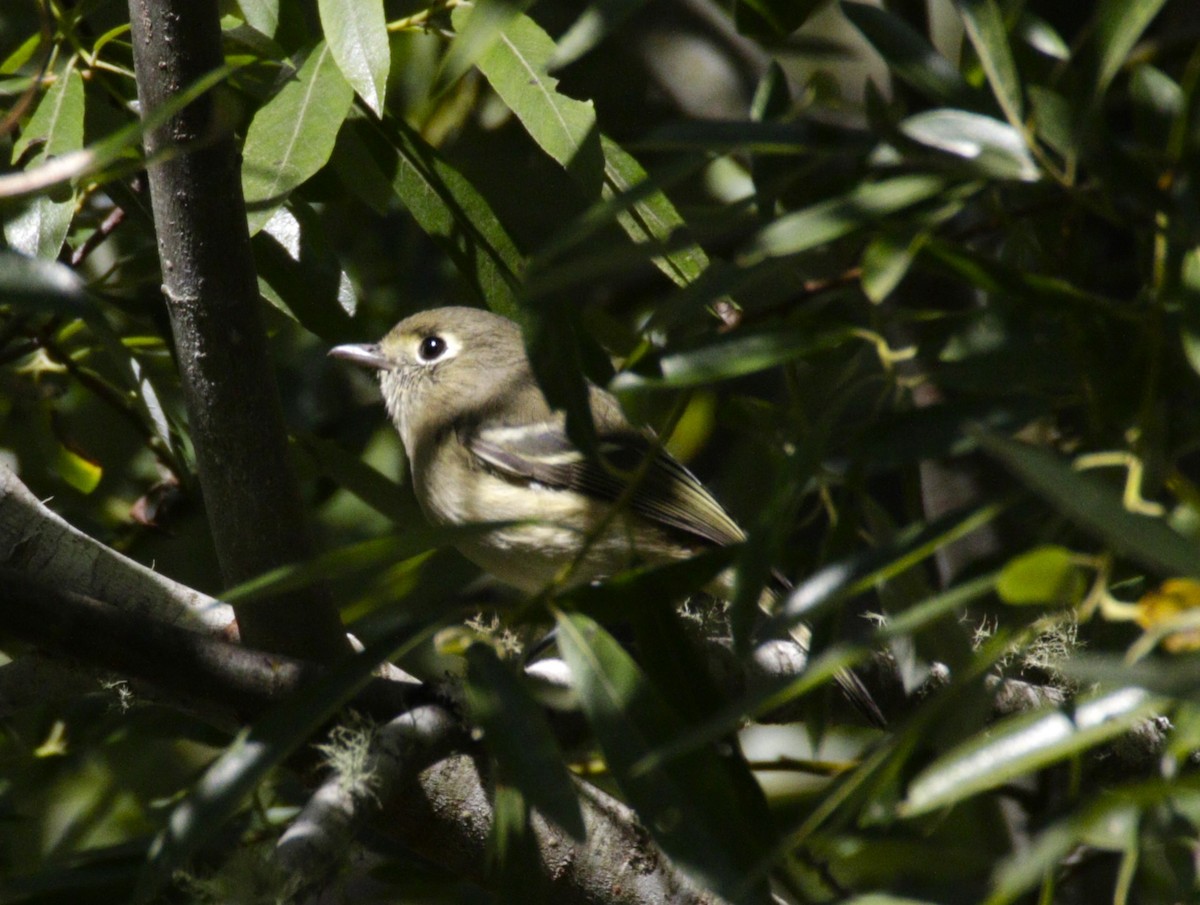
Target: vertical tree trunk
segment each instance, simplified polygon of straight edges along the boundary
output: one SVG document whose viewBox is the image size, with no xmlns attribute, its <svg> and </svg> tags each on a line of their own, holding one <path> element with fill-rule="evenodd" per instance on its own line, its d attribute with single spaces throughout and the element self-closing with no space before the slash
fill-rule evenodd
<svg viewBox="0 0 1200 905">
<path fill-rule="evenodd" d="M 235 143 L 211 91 L 145 136 L 150 185 L 166 302 L 169 310 L 200 480 L 224 581 L 232 585 L 313 554 L 306 518 L 289 458 L 283 417 L 260 314 L 255 270 L 250 247 Z M 130 0 L 134 60 L 143 117 L 223 63 L 217 0 Z M 243 639 L 249 645 L 308 659 L 328 661 L 349 650 L 327 588 L 315 587 L 251 603 L 236 612 Z"/>
</svg>

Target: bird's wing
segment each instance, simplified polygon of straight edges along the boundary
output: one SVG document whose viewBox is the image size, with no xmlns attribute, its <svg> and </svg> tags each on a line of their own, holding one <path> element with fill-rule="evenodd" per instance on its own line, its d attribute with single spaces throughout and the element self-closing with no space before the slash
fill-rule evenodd
<svg viewBox="0 0 1200 905">
<path fill-rule="evenodd" d="M 736 544 L 744 539 L 743 532 L 694 475 L 667 453 L 654 447 L 648 437 L 632 429 L 606 431 L 600 426 L 599 449 L 606 462 L 591 460 L 570 443 L 560 419 L 527 424 L 480 427 L 465 438 L 469 450 L 488 467 L 511 479 L 576 491 L 604 501 L 615 502 L 649 455 L 651 459 L 628 504 L 631 511 L 651 521 L 717 545 Z"/>
</svg>

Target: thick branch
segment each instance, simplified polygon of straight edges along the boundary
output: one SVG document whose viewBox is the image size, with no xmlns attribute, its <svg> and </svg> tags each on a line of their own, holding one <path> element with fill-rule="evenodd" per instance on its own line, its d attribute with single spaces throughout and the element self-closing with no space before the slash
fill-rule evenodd
<svg viewBox="0 0 1200 905">
<path fill-rule="evenodd" d="M 37 579 L 40 583 L 67 591 L 75 591 L 112 602 L 127 612 L 178 625 L 223 632 L 231 629 L 233 614 L 229 606 L 174 581 L 101 544 L 75 528 L 38 500 L 8 467 L 0 464 L 0 568 L 10 569 Z"/>
<path fill-rule="evenodd" d="M 224 580 L 231 585 L 313 555 L 305 514 L 288 455 L 282 412 L 261 319 L 234 139 L 227 126 L 218 120 L 215 98 L 209 93 L 146 135 L 150 186 L 163 278 L 201 485 Z M 158 109 L 223 62 L 217 0 L 130 0 L 134 60 L 143 117 Z M 237 614 L 242 635 L 251 646 L 325 663 L 349 651 L 328 590 L 315 586 L 279 598 L 259 601 Z"/>
</svg>

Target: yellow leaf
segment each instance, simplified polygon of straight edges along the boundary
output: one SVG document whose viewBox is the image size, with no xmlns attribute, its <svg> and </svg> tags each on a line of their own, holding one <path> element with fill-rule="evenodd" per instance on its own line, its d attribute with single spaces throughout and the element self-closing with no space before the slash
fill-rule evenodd
<svg viewBox="0 0 1200 905">
<path fill-rule="evenodd" d="M 1155 629 L 1191 610 L 1200 609 L 1200 581 L 1184 578 L 1168 579 L 1157 589 L 1146 593 L 1137 603 L 1136 621 L 1143 629 L 1150 630 Z M 1172 653 L 1200 650 L 1200 629 L 1189 628 L 1168 634 L 1163 640 L 1163 648 Z"/>
</svg>

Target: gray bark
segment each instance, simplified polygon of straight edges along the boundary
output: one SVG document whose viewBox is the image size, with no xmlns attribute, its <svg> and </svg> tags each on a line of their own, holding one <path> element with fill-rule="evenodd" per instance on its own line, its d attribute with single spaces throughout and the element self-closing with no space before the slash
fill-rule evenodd
<svg viewBox="0 0 1200 905">
<path fill-rule="evenodd" d="M 228 125 L 220 120 L 214 92 L 210 92 L 146 134 L 144 143 L 151 162 L 148 173 L 163 279 L 200 481 L 224 581 L 231 586 L 313 554 L 306 516 L 288 454 L 286 431 L 261 316 L 240 180 L 238 152 Z M 223 62 L 217 0 L 130 0 L 133 50 L 142 115 L 149 115 Z M 242 637 L 251 646 L 325 663 L 350 651 L 327 588 L 311 587 L 274 598 L 257 600 L 237 612 Z"/>
</svg>

